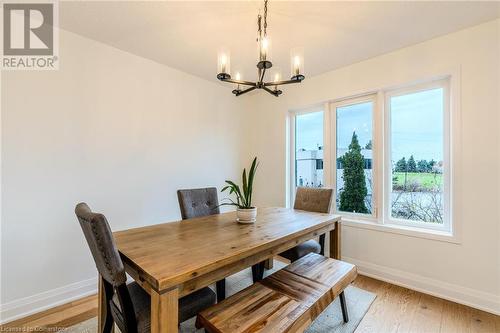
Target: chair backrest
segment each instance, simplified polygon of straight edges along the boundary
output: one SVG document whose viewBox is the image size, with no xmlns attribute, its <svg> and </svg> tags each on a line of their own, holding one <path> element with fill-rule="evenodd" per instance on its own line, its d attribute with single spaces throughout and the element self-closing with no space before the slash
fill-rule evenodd
<svg viewBox="0 0 500 333">
<path fill-rule="evenodd" d="M 209 188 L 189 189 L 183 189 L 177 191 L 178 198 L 182 219 L 186 219 L 210 215 L 220 214 L 217 190 L 214 186 Z"/>
<path fill-rule="evenodd" d="M 298 187 L 296 191 L 295 201 L 294 205 L 294 209 L 304 210 L 306 211 L 322 213 L 329 213 L 331 205 L 332 199 L 333 190 L 328 188 L 320 188 Z"/>
<path fill-rule="evenodd" d="M 102 278 L 115 287 L 116 287 L 126 282 L 126 276 L 124 266 L 117 249 L 108 223 L 104 215 L 92 212 L 86 203 L 79 203 L 74 209 L 93 257 L 98 271 Z"/>
<path fill-rule="evenodd" d="M 74 209 L 95 262 L 97 269 L 103 280 L 103 285 L 107 308 L 107 315 L 104 332 L 111 332 L 113 318 L 122 332 L 137 332 L 137 324 L 133 304 L 126 283 L 127 279 L 123 263 L 121 259 L 108 223 L 104 215 L 92 211 L 86 203 L 79 203 Z"/>
</svg>

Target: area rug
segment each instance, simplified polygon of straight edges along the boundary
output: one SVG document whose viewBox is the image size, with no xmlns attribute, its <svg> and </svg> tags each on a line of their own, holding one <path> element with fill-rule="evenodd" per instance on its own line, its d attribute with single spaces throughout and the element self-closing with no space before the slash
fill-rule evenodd
<svg viewBox="0 0 500 333">
<path fill-rule="evenodd" d="M 348 324 L 343 322 L 341 310 L 338 298 L 316 319 L 306 331 L 306 333 L 353 333 L 375 299 L 376 295 L 367 291 L 351 286 L 345 290 L 346 299 L 348 308 L 349 318 Z M 252 276 L 250 268 L 226 278 L 226 295 L 230 296 L 252 284 Z M 68 328 L 61 332 L 70 333 L 97 333 L 97 318 L 93 318 Z M 195 318 L 183 322 L 180 326 L 179 333 L 202 333 L 204 330 L 197 330 L 194 326 Z M 274 260 L 274 269 L 266 271 L 265 275 L 271 274 L 275 271 L 283 268 L 287 264 Z M 114 332 L 120 332 L 117 328 Z"/>
</svg>

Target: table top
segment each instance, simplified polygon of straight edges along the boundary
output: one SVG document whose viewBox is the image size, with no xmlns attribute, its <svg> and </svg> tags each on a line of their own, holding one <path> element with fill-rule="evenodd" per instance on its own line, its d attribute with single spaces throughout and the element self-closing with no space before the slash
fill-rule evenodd
<svg viewBox="0 0 500 333">
<path fill-rule="evenodd" d="M 152 281 L 158 286 L 168 285 L 170 282 L 181 283 L 195 277 L 240 260 L 251 255 L 332 224 L 340 220 L 340 216 L 331 214 L 316 213 L 284 208 L 258 208 L 257 221 L 253 224 L 240 224 L 236 222 L 236 212 L 231 212 L 174 222 L 160 224 L 120 231 L 114 233 L 115 240 L 120 253 L 126 262 L 132 264 L 139 269 Z"/>
</svg>

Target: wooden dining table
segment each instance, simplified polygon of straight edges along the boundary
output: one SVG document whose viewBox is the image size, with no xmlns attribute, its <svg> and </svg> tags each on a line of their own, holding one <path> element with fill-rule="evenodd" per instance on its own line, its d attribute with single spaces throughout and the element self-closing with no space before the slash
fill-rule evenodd
<svg viewBox="0 0 500 333">
<path fill-rule="evenodd" d="M 114 237 L 127 273 L 151 296 L 151 332 L 178 332 L 178 299 L 206 286 L 253 265 L 272 258 L 282 252 L 310 239 L 315 238 L 322 234 L 330 233 L 329 256 L 340 260 L 340 216 L 335 215 L 275 207 L 258 209 L 257 221 L 252 224 L 241 224 L 236 222 L 236 212 L 231 212 L 174 222 L 159 224 L 115 232 Z M 100 282 L 99 295 L 99 329 L 105 316 L 104 295 Z"/>
</svg>

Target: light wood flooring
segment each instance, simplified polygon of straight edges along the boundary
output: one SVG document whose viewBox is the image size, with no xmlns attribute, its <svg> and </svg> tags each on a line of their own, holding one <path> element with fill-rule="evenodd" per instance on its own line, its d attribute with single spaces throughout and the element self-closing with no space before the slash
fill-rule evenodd
<svg viewBox="0 0 500 333">
<path fill-rule="evenodd" d="M 469 332 L 500 333 L 500 317 L 465 306 L 391 284 L 360 275 L 353 284 L 362 289 L 375 293 L 377 297 L 355 332 L 374 332 L 387 333 L 391 332 L 454 333 Z M 19 332 L 24 328 L 23 332 L 35 331 L 34 328 L 43 328 L 43 331 L 55 332 L 61 329 L 91 318 L 97 315 L 97 297 L 94 295 L 6 324 L 0 327 L 0 332 Z"/>
</svg>

